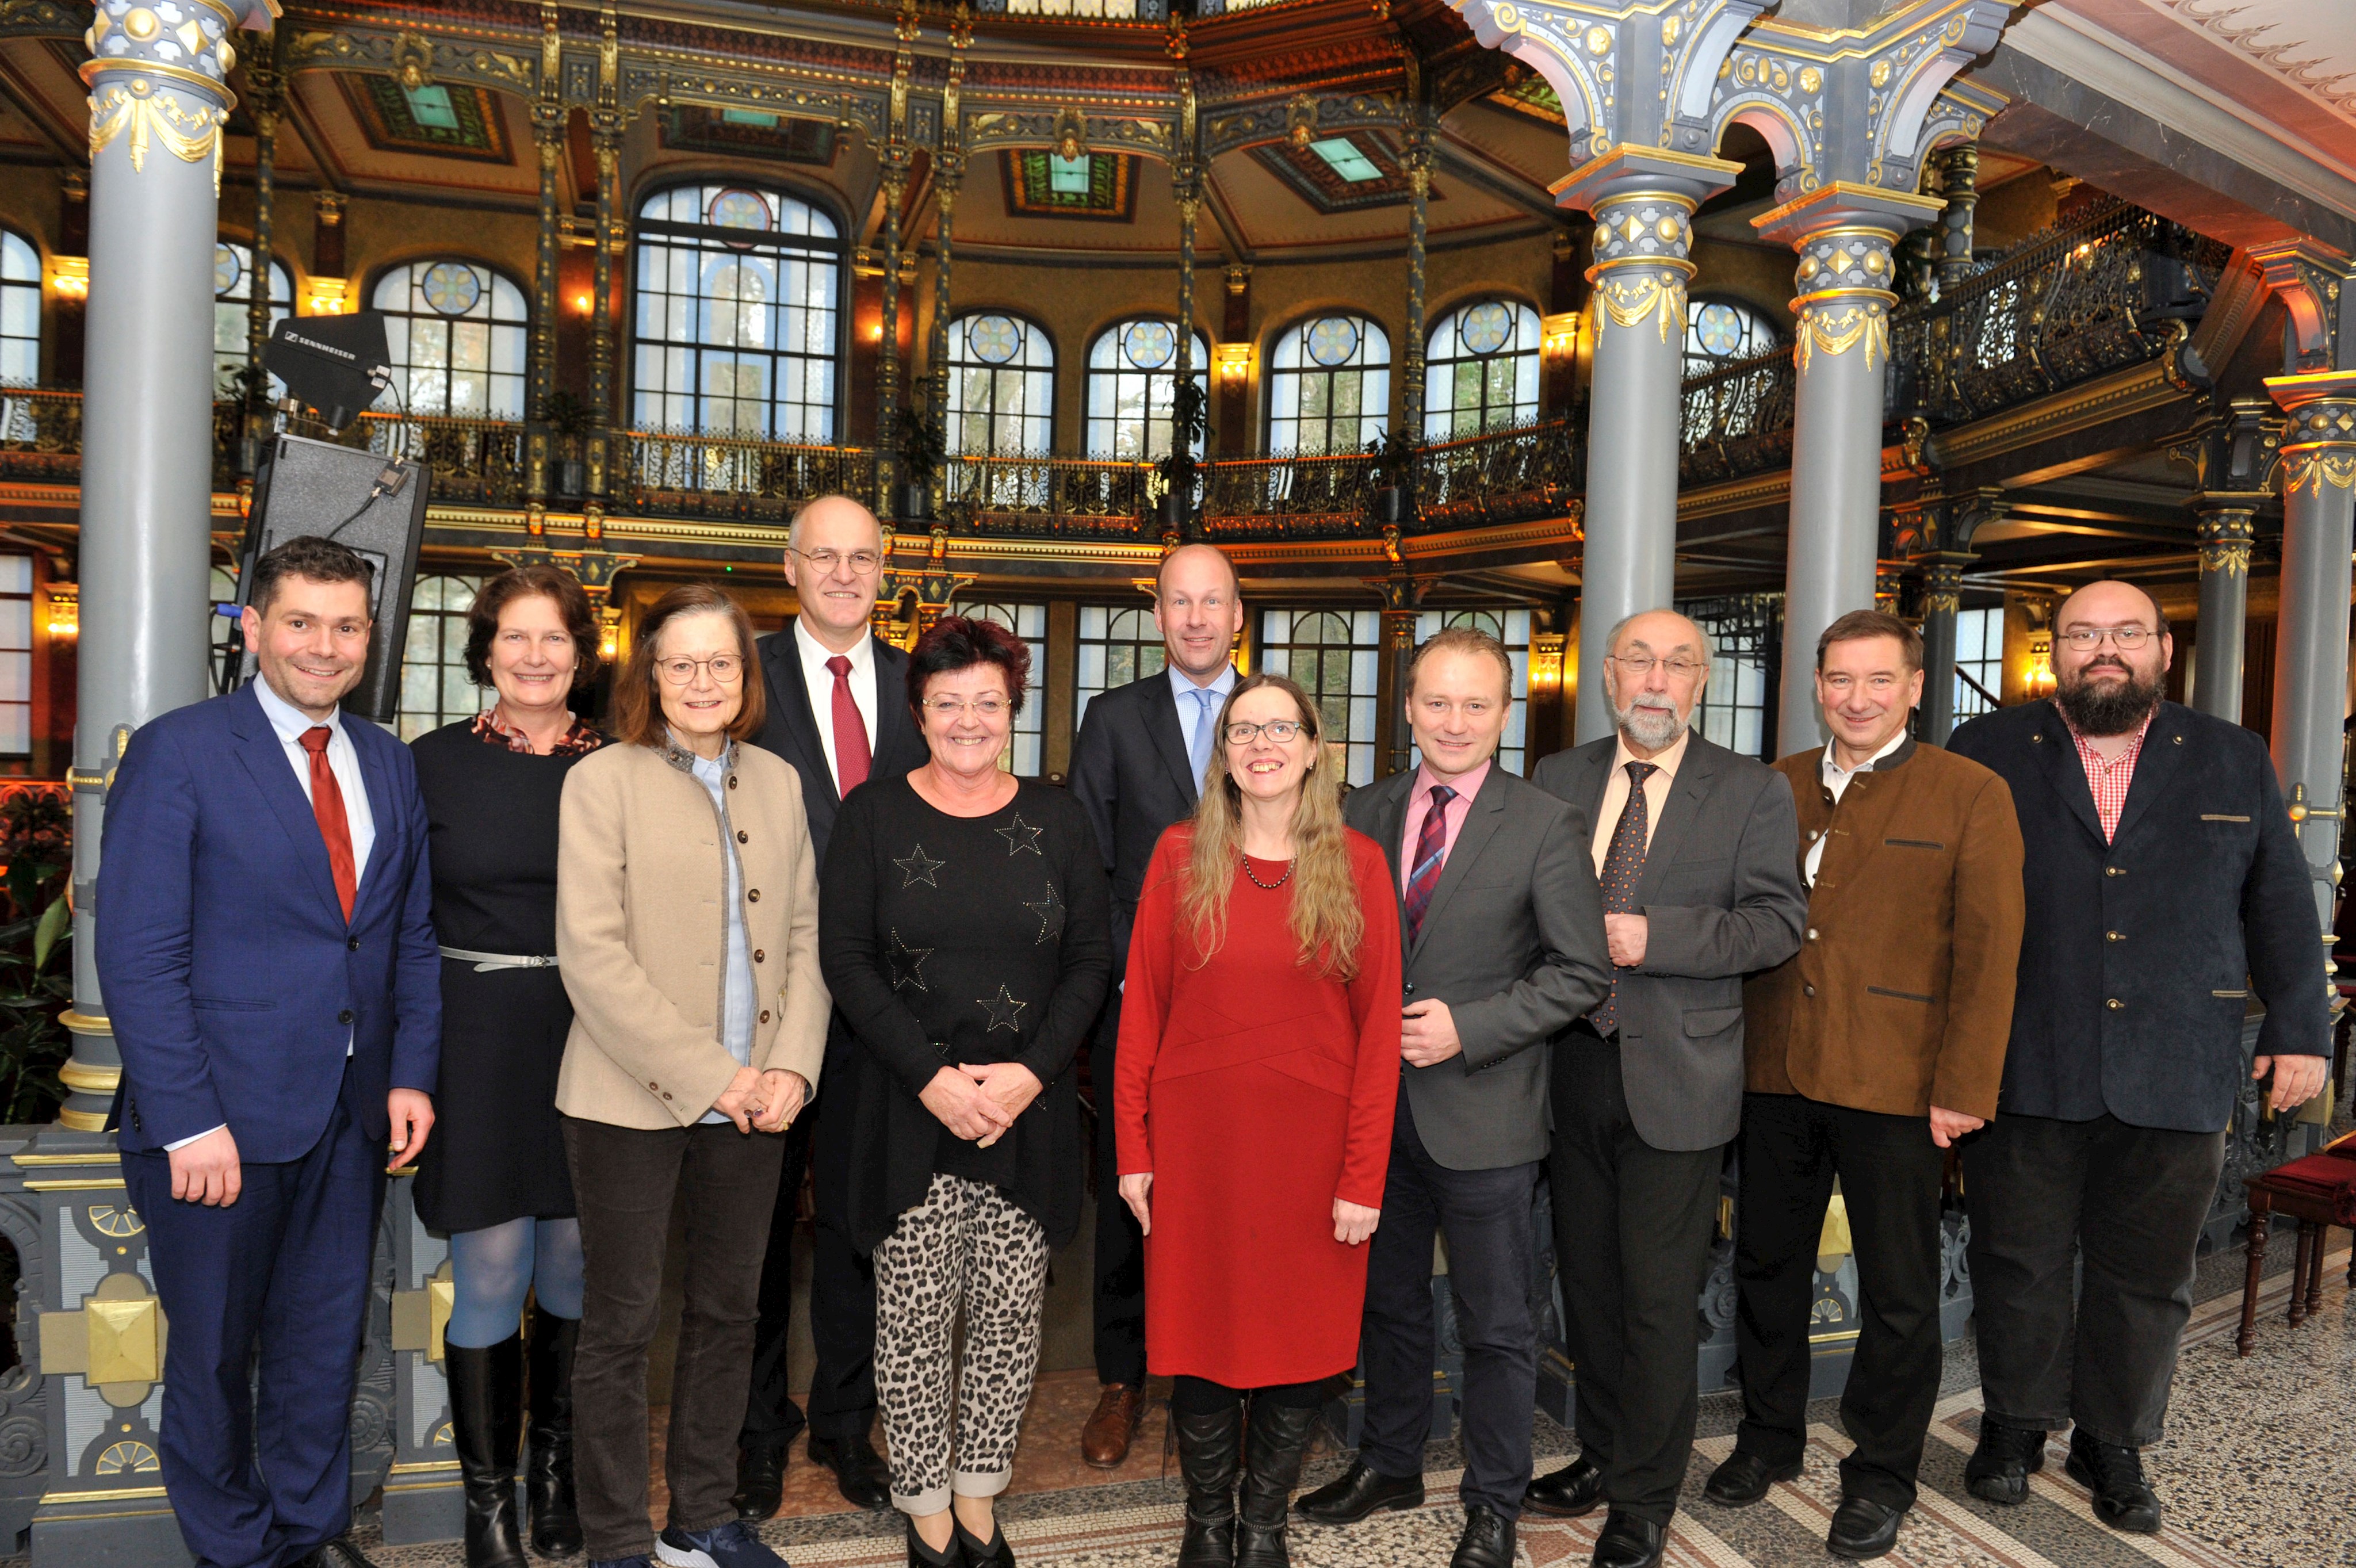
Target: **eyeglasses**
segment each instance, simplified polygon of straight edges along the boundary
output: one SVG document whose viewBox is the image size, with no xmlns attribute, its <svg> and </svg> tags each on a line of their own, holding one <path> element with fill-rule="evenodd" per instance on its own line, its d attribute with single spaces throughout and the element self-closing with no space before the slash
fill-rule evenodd
<svg viewBox="0 0 2356 1568">
<path fill-rule="evenodd" d="M 2148 628 L 2140 626 L 2129 625 L 2107 628 L 2076 628 L 2061 634 L 2061 640 L 2076 651 L 2090 652 L 2099 648 L 2106 637 L 2120 650 L 2130 651 L 2142 648 L 2157 635 Z"/>
<path fill-rule="evenodd" d="M 1664 668 L 1673 679 L 1690 680 L 1703 672 L 1708 667 L 1701 662 L 1682 659 L 1657 660 L 1648 654 L 1606 655 L 1626 673 L 1640 679 L 1647 675 L 1658 665 Z"/>
<path fill-rule="evenodd" d="M 1226 738 L 1230 745 L 1246 746 L 1263 736 L 1272 743 L 1280 745 L 1291 742 L 1303 732 L 1305 726 L 1301 721 L 1279 720 L 1262 724 L 1246 723 L 1231 723 L 1226 726 Z"/>
<path fill-rule="evenodd" d="M 968 700 L 946 696 L 928 699 L 922 705 L 937 719 L 949 723 L 969 711 L 978 718 L 986 721 L 994 720 L 1010 710 L 1012 704 L 1007 699 L 992 693 Z"/>
<path fill-rule="evenodd" d="M 879 569 L 883 558 L 879 552 L 873 550 L 858 550 L 846 553 L 831 549 L 822 549 L 813 552 L 805 552 L 789 547 L 789 553 L 798 554 L 821 575 L 831 575 L 841 565 L 847 562 L 854 575 L 863 576 L 872 575 Z"/>
<path fill-rule="evenodd" d="M 663 680 L 670 685 L 686 686 L 693 681 L 699 669 L 707 670 L 714 682 L 723 685 L 734 683 L 740 677 L 744 661 L 736 655 L 721 655 L 701 660 L 680 658 L 659 660 L 656 666 Z"/>
</svg>

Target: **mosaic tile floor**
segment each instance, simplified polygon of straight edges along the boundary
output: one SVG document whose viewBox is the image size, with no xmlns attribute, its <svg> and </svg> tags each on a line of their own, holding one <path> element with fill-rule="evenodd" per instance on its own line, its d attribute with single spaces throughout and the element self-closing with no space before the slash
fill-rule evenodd
<svg viewBox="0 0 2356 1568">
<path fill-rule="evenodd" d="M 2241 1252 L 2222 1253 L 2202 1270 L 2202 1292 L 2177 1375 L 2168 1438 L 2146 1461 L 2168 1509 L 2168 1528 L 2158 1537 L 2118 1536 L 2094 1520 L 2083 1491 L 2062 1475 L 2062 1439 L 2025 1506 L 2003 1509 L 1968 1497 L 1961 1475 L 1977 1429 L 1976 1363 L 1968 1338 L 1951 1348 L 1919 1502 L 1887 1563 L 1905 1568 L 2356 1568 L 2356 1311 L 2351 1311 L 2345 1249 L 2328 1260 L 2322 1312 L 2294 1331 L 2283 1321 L 2288 1280 L 2277 1257 L 2263 1301 L 2255 1354 L 2235 1359 Z M 1044 1379 L 1026 1422 L 1014 1485 L 1001 1515 L 1021 1560 L 1062 1568 L 1160 1568 L 1173 1559 L 1180 1526 L 1180 1485 L 1162 1472 L 1161 1411 L 1152 1411 L 1129 1463 L 1119 1473 L 1093 1472 L 1076 1462 L 1076 1436 L 1096 1392 L 1087 1373 Z M 1821 1538 L 1837 1497 L 1837 1458 L 1847 1449 L 1831 1402 L 1816 1406 L 1806 1472 L 1751 1509 L 1721 1509 L 1700 1495 L 1709 1467 L 1730 1452 L 1738 1412 L 1730 1395 L 1705 1400 L 1697 1448 L 1668 1554 L 1673 1568 L 1827 1568 Z M 1451 1444 L 1434 1444 L 1428 1454 L 1430 1505 L 1339 1531 L 1301 1525 L 1292 1535 L 1292 1558 L 1303 1568 L 1444 1568 L 1462 1520 L 1451 1499 L 1460 1461 Z M 795 1456 L 786 1509 L 762 1533 L 796 1563 L 871 1568 L 905 1562 L 895 1519 L 848 1511 L 826 1475 Z M 1526 1521 L 1519 1561 L 1532 1568 L 1586 1563 L 1601 1516 L 1578 1521 Z M 380 1568 L 450 1568 L 464 1562 L 456 1547 L 376 1548 L 369 1552 Z M 1569 1433 L 1541 1418 L 1537 1438 L 1543 1467 L 1561 1461 L 1574 1446 Z M 1344 1455 L 1313 1460 L 1305 1487 L 1337 1471 Z"/>
</svg>

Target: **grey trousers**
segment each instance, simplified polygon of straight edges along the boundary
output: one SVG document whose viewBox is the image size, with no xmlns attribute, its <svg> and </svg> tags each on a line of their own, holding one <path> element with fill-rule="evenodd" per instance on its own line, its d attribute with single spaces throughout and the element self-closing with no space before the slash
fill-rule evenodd
<svg viewBox="0 0 2356 1568">
<path fill-rule="evenodd" d="M 2160 1436 L 2180 1338 L 2190 1310 L 2198 1240 L 2222 1171 L 2225 1135 L 2132 1127 L 2109 1115 L 2085 1122 L 2066 1122 L 2007 1112 L 1966 1144 L 1963 1155 L 1978 1354 L 1987 1416 L 2002 1425 L 2049 1432 L 2073 1423 L 2100 1443 L 2142 1448 Z M 2072 1277 L 2083 1255 L 2083 1280 Z"/>
</svg>

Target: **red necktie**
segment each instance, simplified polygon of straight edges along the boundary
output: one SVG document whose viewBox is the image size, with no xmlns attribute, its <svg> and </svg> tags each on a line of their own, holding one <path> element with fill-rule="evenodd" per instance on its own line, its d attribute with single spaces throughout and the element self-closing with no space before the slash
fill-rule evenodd
<svg viewBox="0 0 2356 1568">
<path fill-rule="evenodd" d="M 1422 821 L 1403 903 L 1409 943 L 1416 940 L 1446 863 L 1446 810 L 1458 792 L 1446 786 L 1433 785 L 1430 791 L 1427 812 Z"/>
<path fill-rule="evenodd" d="M 312 727 L 300 736 L 300 743 L 308 754 L 312 800 L 315 814 L 327 852 L 332 875 L 347 922 L 350 920 L 356 898 L 357 872 L 343 797 L 337 781 L 326 755 L 333 732 L 326 725 Z"/>
<path fill-rule="evenodd" d="M 847 656 L 836 655 L 826 660 L 826 668 L 835 676 L 831 700 L 831 719 L 835 740 L 835 757 L 839 797 L 845 796 L 867 779 L 873 760 L 866 729 L 848 682 L 851 662 Z"/>
</svg>

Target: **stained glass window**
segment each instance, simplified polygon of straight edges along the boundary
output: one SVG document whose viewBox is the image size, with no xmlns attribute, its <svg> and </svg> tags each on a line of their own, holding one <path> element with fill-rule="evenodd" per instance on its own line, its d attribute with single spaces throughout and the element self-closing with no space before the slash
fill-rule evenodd
<svg viewBox="0 0 2356 1568">
<path fill-rule="evenodd" d="M 378 401 L 379 409 L 401 408 L 416 414 L 455 415 L 509 421 L 524 418 L 528 322 L 526 297 L 514 283 L 477 263 L 438 258 L 393 268 L 380 277 L 372 294 L 372 306 L 385 314 L 388 349 L 399 379 Z"/>
<path fill-rule="evenodd" d="M 252 295 L 252 252 L 247 244 L 223 239 L 217 242 L 215 253 L 215 353 L 217 397 L 235 394 L 235 377 L 249 365 L 249 309 Z M 273 258 L 270 263 L 268 291 L 271 327 L 292 313 L 293 293 L 289 271 Z"/>
<path fill-rule="evenodd" d="M 1268 379 L 1269 415 L 1268 446 L 1270 451 L 1323 454 L 1357 451 L 1382 434 L 1389 419 L 1390 344 L 1381 327 L 1363 317 L 1336 315 L 1310 319 L 1283 333 L 1275 346 Z"/>
<path fill-rule="evenodd" d="M 1725 363 L 1749 359 L 1774 349 L 1781 338 L 1763 314 L 1748 305 L 1721 298 L 1693 301 L 1685 349 L 1687 376 L 1705 374 Z"/>
<path fill-rule="evenodd" d="M 641 205 L 635 231 L 634 424 L 642 430 L 674 430 L 822 445 L 835 440 L 840 377 L 841 293 L 846 250 L 836 221 L 821 209 L 780 191 L 705 183 L 659 190 Z"/>
<path fill-rule="evenodd" d="M 1120 321 L 1098 336 L 1088 357 L 1087 446 L 1089 457 L 1151 460 L 1168 455 L 1172 442 L 1172 414 L 1177 364 L 1175 328 L 1170 321 L 1148 317 Z M 1192 378 L 1208 392 L 1208 342 L 1197 331 L 1192 349 Z"/>
<path fill-rule="evenodd" d="M 948 449 L 952 454 L 1047 452 L 1052 445 L 1055 348 L 1047 334 L 1023 319 L 1001 311 L 957 317 L 949 326 Z"/>
<path fill-rule="evenodd" d="M 1425 415 L 1427 439 L 1439 440 L 1470 435 L 1534 419 L 1538 409 L 1541 327 L 1536 311 L 1515 301 L 1488 300 L 1469 304 L 1442 317 L 1428 336 Z"/>
</svg>

